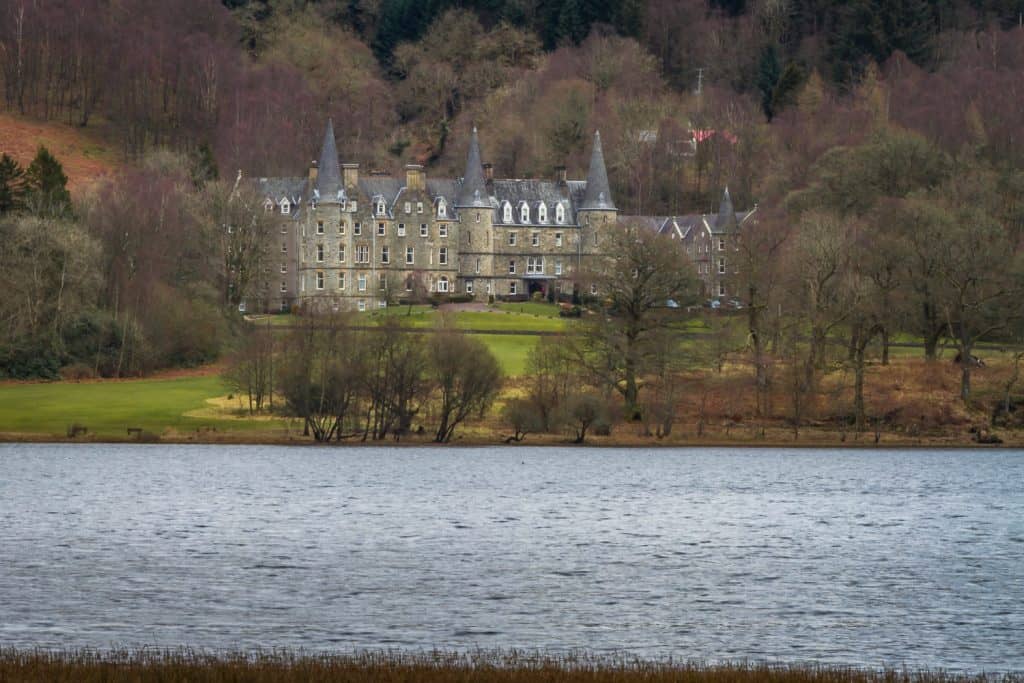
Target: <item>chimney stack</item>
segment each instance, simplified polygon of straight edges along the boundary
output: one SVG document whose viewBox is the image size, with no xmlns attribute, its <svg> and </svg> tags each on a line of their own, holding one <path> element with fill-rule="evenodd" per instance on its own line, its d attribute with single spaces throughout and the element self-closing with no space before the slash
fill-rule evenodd
<svg viewBox="0 0 1024 683">
<path fill-rule="evenodd" d="M 358 185 L 359 177 L 359 163 L 347 163 L 342 165 L 343 173 L 343 184 L 345 188 L 353 188 Z"/>
<path fill-rule="evenodd" d="M 419 164 L 406 164 L 406 186 L 409 191 L 425 191 L 425 174 L 423 166 Z"/>
<path fill-rule="evenodd" d="M 309 182 L 314 185 L 315 185 L 318 175 L 318 166 L 316 160 L 312 160 L 309 170 Z"/>
<path fill-rule="evenodd" d="M 565 165 L 560 165 L 555 168 L 556 179 L 558 183 L 563 185 L 567 183 L 567 169 Z"/>
<path fill-rule="evenodd" d="M 493 163 L 483 163 L 483 169 L 484 177 L 485 181 L 489 182 L 493 181 Z"/>
</svg>

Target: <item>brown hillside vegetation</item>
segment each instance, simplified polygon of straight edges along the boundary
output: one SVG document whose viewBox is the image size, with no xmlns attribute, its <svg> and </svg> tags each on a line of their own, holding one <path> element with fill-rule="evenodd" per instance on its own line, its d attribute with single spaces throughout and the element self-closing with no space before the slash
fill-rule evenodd
<svg viewBox="0 0 1024 683">
<path fill-rule="evenodd" d="M 0 151 L 8 154 L 24 167 L 29 165 L 40 146 L 45 146 L 59 159 L 68 178 L 68 186 L 74 198 L 79 198 L 82 192 L 102 178 L 114 174 L 121 164 L 120 158 L 114 146 L 105 140 L 100 129 L 96 127 L 82 128 L 73 127 L 57 121 L 41 121 L 6 112 L 0 112 Z"/>
</svg>

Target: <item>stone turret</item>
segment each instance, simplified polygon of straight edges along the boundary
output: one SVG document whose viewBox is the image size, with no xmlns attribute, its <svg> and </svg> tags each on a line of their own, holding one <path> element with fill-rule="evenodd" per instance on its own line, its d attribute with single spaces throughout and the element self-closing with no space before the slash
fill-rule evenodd
<svg viewBox="0 0 1024 683">
<path fill-rule="evenodd" d="M 323 141 L 317 169 L 315 186 L 317 201 L 321 203 L 340 203 L 341 193 L 343 188 L 341 172 L 332 121 L 329 118 Z"/>
<path fill-rule="evenodd" d="M 594 137 L 592 151 L 588 173 L 586 190 L 580 210 L 594 210 L 617 211 L 612 198 L 603 153 L 599 131 L 596 131 Z"/>
<path fill-rule="evenodd" d="M 488 196 L 476 127 L 474 126 L 467 156 L 467 161 L 462 183 L 455 204 L 455 208 L 490 207 Z"/>
</svg>

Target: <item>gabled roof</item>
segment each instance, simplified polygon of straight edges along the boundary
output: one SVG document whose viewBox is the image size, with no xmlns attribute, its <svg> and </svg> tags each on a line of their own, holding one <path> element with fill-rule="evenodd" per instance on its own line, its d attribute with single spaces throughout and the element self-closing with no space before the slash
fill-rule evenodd
<svg viewBox="0 0 1024 683">
<path fill-rule="evenodd" d="M 617 210 L 612 199 L 604 160 L 599 131 L 595 132 L 589 169 L 586 184 L 586 189 L 582 204 L 578 206 L 580 210 Z"/>
</svg>

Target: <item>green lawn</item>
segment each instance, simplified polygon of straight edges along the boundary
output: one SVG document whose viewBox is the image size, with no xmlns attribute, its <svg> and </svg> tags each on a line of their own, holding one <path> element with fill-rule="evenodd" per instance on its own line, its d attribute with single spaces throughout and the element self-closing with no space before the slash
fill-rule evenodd
<svg viewBox="0 0 1024 683">
<path fill-rule="evenodd" d="M 473 337 L 484 342 L 499 361 L 506 376 L 515 376 L 524 374 L 529 354 L 538 341 L 539 337 L 532 335 L 513 335 L 503 334 L 495 335 L 481 334 Z"/>
<path fill-rule="evenodd" d="M 186 417 L 183 413 L 206 407 L 205 399 L 224 395 L 227 391 L 218 376 L 207 376 L 176 379 L 74 383 L 56 382 L 52 383 L 0 385 L 0 431 L 41 433 L 63 435 L 70 423 L 84 424 L 92 434 L 125 436 L 127 427 L 136 427 L 159 434 L 167 427 L 188 431 L 203 427 L 222 429 L 240 426 L 237 421 Z M 266 421 L 244 422 L 246 429 L 270 428 L 276 424 Z"/>
</svg>

